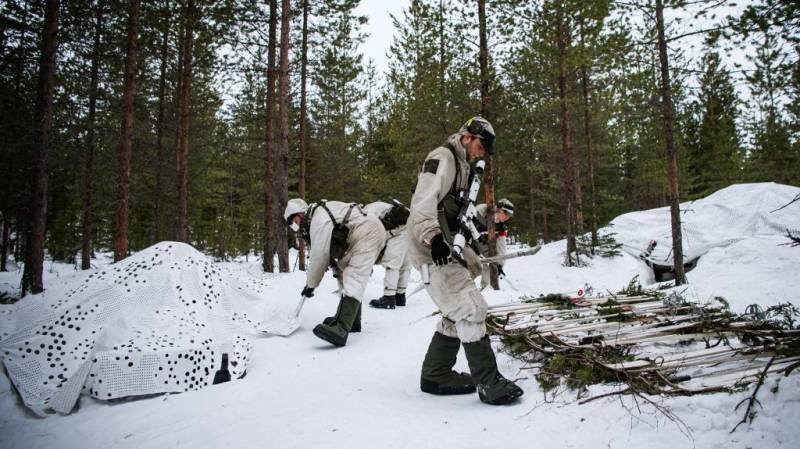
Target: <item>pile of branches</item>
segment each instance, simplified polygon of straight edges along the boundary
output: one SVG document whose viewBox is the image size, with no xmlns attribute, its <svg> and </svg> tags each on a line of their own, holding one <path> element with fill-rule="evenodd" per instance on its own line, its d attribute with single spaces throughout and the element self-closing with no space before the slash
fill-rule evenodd
<svg viewBox="0 0 800 449">
<path fill-rule="evenodd" d="M 535 378 L 546 392 L 564 384 L 577 392 L 581 404 L 612 395 L 633 394 L 643 398 L 647 395 L 686 396 L 704 393 L 740 391 L 754 381 L 760 386 L 768 374 L 788 375 L 800 365 L 800 333 L 795 320 L 799 310 L 790 304 L 782 304 L 763 310 L 754 304 L 741 316 L 731 313 L 723 301 L 718 305 L 699 305 L 688 302 L 676 294 L 668 296 L 660 292 L 646 292 L 630 285 L 623 292 L 605 297 L 572 297 L 564 295 L 549 295 L 491 307 L 486 323 L 490 333 L 499 336 L 510 354 L 539 368 Z M 596 384 L 612 384 L 622 386 L 614 392 L 587 397 L 588 387 Z M 748 408 L 748 415 L 755 399 L 754 395 Z"/>
</svg>

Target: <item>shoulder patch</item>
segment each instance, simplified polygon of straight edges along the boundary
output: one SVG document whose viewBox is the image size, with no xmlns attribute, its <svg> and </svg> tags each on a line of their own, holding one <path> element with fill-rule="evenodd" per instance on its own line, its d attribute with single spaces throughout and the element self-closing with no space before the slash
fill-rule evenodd
<svg viewBox="0 0 800 449">
<path fill-rule="evenodd" d="M 429 159 L 425 161 L 423 168 L 423 173 L 429 173 L 436 174 L 438 170 L 438 168 L 440 161 L 439 159 Z"/>
</svg>

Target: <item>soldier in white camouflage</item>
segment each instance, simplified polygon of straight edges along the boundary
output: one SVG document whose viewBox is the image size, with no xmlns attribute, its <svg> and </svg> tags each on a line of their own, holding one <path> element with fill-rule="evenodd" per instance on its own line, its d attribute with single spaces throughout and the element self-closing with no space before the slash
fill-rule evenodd
<svg viewBox="0 0 800 449">
<path fill-rule="evenodd" d="M 378 217 L 386 230 L 386 244 L 377 262 L 385 268 L 383 294 L 381 298 L 370 300 L 369 305 L 376 308 L 389 309 L 405 306 L 406 302 L 406 292 L 411 266 L 407 256 L 408 243 L 406 233 L 406 224 L 408 216 L 408 208 L 395 199 L 392 203 L 379 201 L 365 205 L 364 210 L 368 213 Z"/>
<path fill-rule="evenodd" d="M 301 294 L 307 297 L 313 296 L 326 271 L 330 267 L 338 281 L 341 298 L 335 315 L 327 318 L 312 330 L 316 336 L 337 346 L 345 346 L 349 332 L 361 332 L 361 305 L 372 268 L 385 242 L 385 231 L 379 220 L 375 216 L 367 214 L 358 204 L 333 201 L 323 201 L 309 205 L 300 198 L 289 200 L 284 215 L 287 224 L 309 244 L 310 258 L 306 273 L 306 285 Z"/>
<path fill-rule="evenodd" d="M 514 204 L 509 200 L 504 198 L 497 201 L 494 215 L 496 244 L 496 256 L 504 256 L 507 252 L 508 225 L 507 222 L 513 217 L 514 211 Z M 477 226 L 483 233 L 486 229 L 485 220 L 487 216 L 488 205 L 484 204 L 476 206 L 477 215 L 483 218 L 482 225 Z M 481 279 L 481 291 L 490 284 L 490 266 L 485 264 L 482 268 Z M 495 263 L 499 276 L 503 277 L 505 276 L 503 260 Z M 481 255 L 488 256 L 488 253 Z"/>
<path fill-rule="evenodd" d="M 467 266 L 463 266 L 451 257 L 451 246 L 454 233 L 458 232 L 457 218 L 461 208 L 458 199 L 460 190 L 467 188 L 470 176 L 470 162 L 493 153 L 495 133 L 490 123 L 481 117 L 473 117 L 457 133 L 450 136 L 445 143 L 428 154 L 420 172 L 411 204 L 408 222 L 409 246 L 408 253 L 412 264 L 420 271 L 429 273 L 429 283 L 425 288 L 441 312 L 442 318 L 438 324 L 423 362 L 421 377 L 421 391 L 433 394 L 467 394 L 478 390 L 480 400 L 489 404 L 498 405 L 512 403 L 524 393 L 519 387 L 499 373 L 485 324 L 488 306 L 473 280 L 481 273 L 481 265 L 475 252 L 469 246 L 462 252 Z M 457 372 L 453 369 L 461 343 L 463 344 L 471 375 Z"/>
</svg>

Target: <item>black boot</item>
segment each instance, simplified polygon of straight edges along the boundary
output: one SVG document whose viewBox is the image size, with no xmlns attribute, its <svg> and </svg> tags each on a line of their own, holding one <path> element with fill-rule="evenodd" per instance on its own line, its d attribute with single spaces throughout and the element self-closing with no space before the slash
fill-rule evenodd
<svg viewBox="0 0 800 449">
<path fill-rule="evenodd" d="M 499 372 L 497 368 L 495 356 L 488 336 L 484 336 L 480 341 L 463 344 L 472 376 L 476 380 L 480 400 L 491 405 L 503 405 L 511 403 L 525 393 L 513 382 L 504 378 Z"/>
<path fill-rule="evenodd" d="M 403 307 L 406 305 L 406 297 L 405 293 L 397 293 L 395 296 L 395 300 L 396 306 Z"/>
<path fill-rule="evenodd" d="M 360 307 L 360 302 L 354 298 L 344 295 L 340 301 L 336 316 L 332 317 L 333 320 L 327 319 L 313 329 L 313 333 L 318 337 L 336 346 L 345 346 L 349 332 L 352 327 Z"/>
<path fill-rule="evenodd" d="M 460 339 L 446 336 L 436 331 L 431 341 L 423 363 L 420 386 L 423 392 L 439 395 L 469 394 L 475 391 L 475 383 L 470 375 L 453 371 L 452 368 L 455 364 L 460 344 Z"/>
<path fill-rule="evenodd" d="M 371 300 L 369 304 L 372 307 L 384 309 L 394 309 L 396 304 L 396 299 L 395 295 L 385 295 L 378 299 Z"/>
</svg>

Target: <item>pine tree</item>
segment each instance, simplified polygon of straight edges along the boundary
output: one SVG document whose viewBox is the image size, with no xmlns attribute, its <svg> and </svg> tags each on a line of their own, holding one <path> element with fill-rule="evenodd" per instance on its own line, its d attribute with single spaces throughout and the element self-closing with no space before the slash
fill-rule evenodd
<svg viewBox="0 0 800 449">
<path fill-rule="evenodd" d="M 324 18 L 315 31 L 317 36 L 324 36 L 324 40 L 316 46 L 314 59 L 313 79 L 317 94 L 311 100 L 311 116 L 315 124 L 315 133 L 312 138 L 313 142 L 309 156 L 309 170 L 316 174 L 308 183 L 309 190 L 314 192 L 315 197 L 342 200 L 357 198 L 360 190 L 357 177 L 348 178 L 340 175 L 344 173 L 357 173 L 357 156 L 356 151 L 362 130 L 358 120 L 359 107 L 365 96 L 365 91 L 360 82 L 363 71 L 362 56 L 358 51 L 358 46 L 365 37 L 359 29 L 366 21 L 366 17 L 354 15 L 354 11 L 358 4 L 357 0 L 334 0 L 321 5 L 318 16 Z"/>
<path fill-rule="evenodd" d="M 696 198 L 706 196 L 741 179 L 742 154 L 737 129 L 738 101 L 734 85 L 728 72 L 722 67 L 719 55 L 709 49 L 703 59 L 703 74 L 700 80 L 700 88 L 697 109 L 701 117 L 697 133 L 697 146 L 693 148 L 689 147 L 690 155 L 690 176 L 693 180 L 692 190 L 688 190 L 688 196 Z"/>
</svg>

